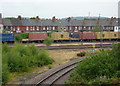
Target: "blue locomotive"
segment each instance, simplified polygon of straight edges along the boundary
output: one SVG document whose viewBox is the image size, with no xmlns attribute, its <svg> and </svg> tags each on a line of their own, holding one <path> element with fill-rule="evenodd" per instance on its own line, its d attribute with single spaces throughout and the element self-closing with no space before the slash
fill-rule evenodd
<svg viewBox="0 0 120 86">
<path fill-rule="evenodd" d="M 1 40 L 4 44 L 4 42 L 10 43 L 13 43 L 14 41 L 14 34 L 10 33 L 0 33 L 0 42 Z"/>
</svg>

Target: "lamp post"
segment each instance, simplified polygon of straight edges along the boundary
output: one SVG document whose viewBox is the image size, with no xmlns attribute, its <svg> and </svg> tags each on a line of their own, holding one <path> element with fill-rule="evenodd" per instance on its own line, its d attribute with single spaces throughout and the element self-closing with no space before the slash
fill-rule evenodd
<svg viewBox="0 0 120 86">
<path fill-rule="evenodd" d="M 103 26 L 100 26 L 101 31 L 100 32 L 100 36 L 101 48 L 104 46 L 102 46 L 103 42 L 102 44 L 103 40 L 103 35 L 104 37 L 103 30 Z"/>
<path fill-rule="evenodd" d="M 83 27 L 81 30 L 81 45 L 83 45 Z"/>
</svg>

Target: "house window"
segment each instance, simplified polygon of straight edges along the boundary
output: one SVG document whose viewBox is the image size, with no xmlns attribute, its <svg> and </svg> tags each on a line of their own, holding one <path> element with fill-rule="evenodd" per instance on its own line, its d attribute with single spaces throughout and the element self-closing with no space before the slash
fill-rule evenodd
<svg viewBox="0 0 120 86">
<path fill-rule="evenodd" d="M 39 31 L 39 27 L 37 27 L 37 31 Z"/>
<path fill-rule="evenodd" d="M 43 27 L 43 30 L 45 30 L 45 27 Z"/>
<path fill-rule="evenodd" d="M 34 29 L 32 29 L 34 32 L 35 28 L 34 25 L 32 28 Z"/>
<path fill-rule="evenodd" d="M 61 38 L 63 38 L 63 35 L 61 35 Z"/>
<path fill-rule="evenodd" d="M 12 30 L 15 31 L 15 28 Z"/>
<path fill-rule="evenodd" d="M 34 32 L 35 28 L 33 25 L 33 28 L 32 26 Z"/>
<path fill-rule="evenodd" d="M 86 27 L 83 28 L 86 29 Z"/>
<path fill-rule="evenodd" d="M 6 29 L 8 29 L 8 26 L 6 26 Z"/>
<path fill-rule="evenodd" d="M 50 31 L 51 29 L 51 27 L 47 27 L 49 28 Z"/>
<path fill-rule="evenodd" d="M 90 27 L 87 28 L 90 30 Z"/>
<path fill-rule="evenodd" d="M 18 27 L 17 29 L 19 32 L 20 28 L 20 27 Z"/>
<path fill-rule="evenodd" d="M 48 30 L 49 30 L 48 26 L 47 29 Z"/>
<path fill-rule="evenodd" d="M 26 31 L 30 30 L 28 29 L 30 28 L 26 27 Z"/>
<path fill-rule="evenodd" d="M 81 30 L 81 27 L 79 27 L 79 30 Z"/>
<path fill-rule="evenodd" d="M 12 26 L 10 28 L 12 31 Z"/>
<path fill-rule="evenodd" d="M 53 27 L 53 30 L 55 30 L 55 27 Z"/>
</svg>

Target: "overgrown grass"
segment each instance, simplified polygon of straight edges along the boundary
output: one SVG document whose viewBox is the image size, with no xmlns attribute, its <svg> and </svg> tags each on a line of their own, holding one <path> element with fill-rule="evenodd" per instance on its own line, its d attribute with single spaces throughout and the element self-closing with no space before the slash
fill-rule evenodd
<svg viewBox="0 0 120 86">
<path fill-rule="evenodd" d="M 2 65 L 3 63 L 2 68 L 3 68 L 2 71 L 2 79 L 3 77 L 2 82 L 3 84 L 7 82 L 9 79 L 9 77 L 10 73 L 15 72 L 25 72 L 29 71 L 30 68 L 35 67 L 41 67 L 45 65 L 52 64 L 53 60 L 54 59 L 50 58 L 48 52 L 46 50 L 40 49 L 34 46 L 33 44 L 25 46 L 25 45 L 19 43 L 15 43 L 13 48 L 9 48 L 7 45 L 8 44 L 5 44 L 1 47 L 3 48 L 2 51 Z"/>
<path fill-rule="evenodd" d="M 70 76 L 71 77 L 69 81 L 65 82 L 68 84 L 104 84 L 102 85 L 107 84 L 118 84 L 120 83 L 119 79 L 120 81 L 120 66 L 119 68 L 120 62 L 120 43 L 118 44 L 114 44 L 112 48 L 112 50 L 106 50 L 108 51 L 100 50 L 99 53 L 92 54 L 90 58 L 87 58 L 82 61 L 84 62 L 79 63 L 74 71 Z"/>
</svg>

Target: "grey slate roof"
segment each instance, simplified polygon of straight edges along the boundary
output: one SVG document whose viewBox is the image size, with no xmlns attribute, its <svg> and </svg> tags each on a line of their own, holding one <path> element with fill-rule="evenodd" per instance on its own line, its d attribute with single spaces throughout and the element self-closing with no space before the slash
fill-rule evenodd
<svg viewBox="0 0 120 86">
<path fill-rule="evenodd" d="M 6 26 L 13 26 L 10 20 L 11 19 L 2 19 L 3 25 Z"/>
<path fill-rule="evenodd" d="M 47 20 L 43 20 L 29 19 L 20 19 L 22 20 L 16 19 L 2 19 L 3 25 L 6 26 L 94 26 L 98 25 L 97 22 L 97 20 L 86 20 L 86 23 L 84 23 L 84 20 L 70 20 L 72 21 L 64 20 L 57 20 L 53 21 L 49 19 Z M 115 20 L 111 23 L 110 24 L 110 19 L 102 19 L 101 18 L 100 23 L 99 25 L 104 26 L 116 26 L 117 24 L 116 20 Z"/>
</svg>

